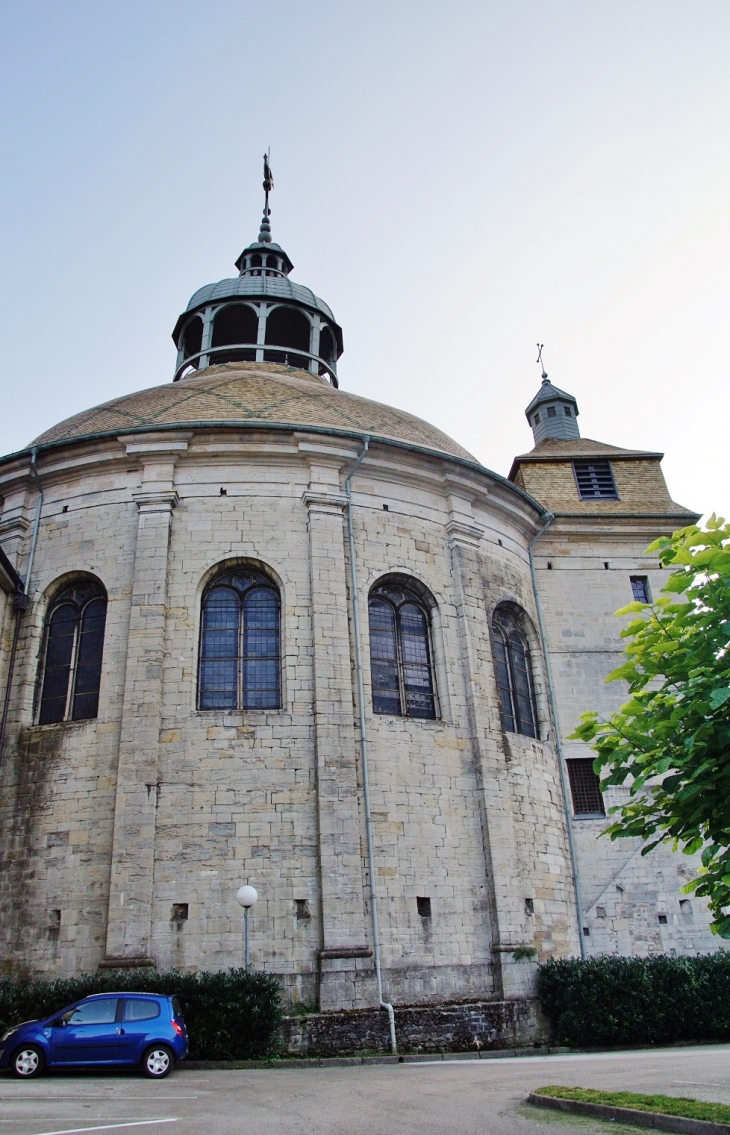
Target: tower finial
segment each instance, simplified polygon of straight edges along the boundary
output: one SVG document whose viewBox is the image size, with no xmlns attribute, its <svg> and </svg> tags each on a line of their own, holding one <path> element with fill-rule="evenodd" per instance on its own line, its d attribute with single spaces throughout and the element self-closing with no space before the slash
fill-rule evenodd
<svg viewBox="0 0 730 1135">
<path fill-rule="evenodd" d="M 269 194 L 274 186 L 274 180 L 270 165 L 270 149 L 263 155 L 264 169 L 264 177 L 263 186 L 265 193 L 265 205 L 258 239 L 260 243 L 271 243 L 271 227 L 269 219 L 271 211 L 269 205 Z"/>
<path fill-rule="evenodd" d="M 544 382 L 548 379 L 548 375 L 545 369 L 544 364 L 542 357 L 542 352 L 545 344 L 537 343 L 538 351 L 538 356 L 536 361 L 541 367 L 541 377 Z"/>
</svg>

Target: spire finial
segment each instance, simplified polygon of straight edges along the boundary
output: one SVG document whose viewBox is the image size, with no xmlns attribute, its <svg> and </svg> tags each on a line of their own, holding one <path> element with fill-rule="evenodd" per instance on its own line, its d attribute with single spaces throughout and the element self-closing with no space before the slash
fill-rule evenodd
<svg viewBox="0 0 730 1135">
<path fill-rule="evenodd" d="M 538 356 L 536 361 L 541 367 L 542 372 L 541 375 L 543 382 L 547 381 L 548 375 L 545 369 L 544 364 L 542 357 L 542 352 L 545 344 L 537 343 L 538 351 Z"/>
<path fill-rule="evenodd" d="M 274 186 L 274 180 L 270 165 L 270 149 L 263 155 L 264 169 L 264 175 L 263 186 L 265 193 L 265 203 L 258 241 L 262 243 L 271 243 L 271 227 L 269 219 L 271 211 L 269 205 L 269 194 Z"/>
</svg>

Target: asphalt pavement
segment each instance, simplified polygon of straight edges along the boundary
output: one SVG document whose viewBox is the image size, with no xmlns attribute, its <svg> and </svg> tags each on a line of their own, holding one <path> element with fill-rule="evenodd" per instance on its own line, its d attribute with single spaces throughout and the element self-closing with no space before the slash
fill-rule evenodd
<svg viewBox="0 0 730 1135">
<path fill-rule="evenodd" d="M 152 1082 L 135 1073 L 84 1074 L 65 1071 L 26 1082 L 0 1077 L 0 1135 L 66 1135 L 101 1131 L 133 1135 L 373 1135 L 573 1135 L 606 1131 L 607 1123 L 535 1109 L 523 1102 L 530 1091 L 548 1084 L 666 1093 L 730 1103 L 730 1045 L 590 1054 L 513 1057 L 488 1060 L 359 1065 L 346 1067 L 286 1067 L 255 1070 L 176 1070 L 164 1081 Z M 611 1135 L 639 1130 L 611 1123 Z"/>
</svg>

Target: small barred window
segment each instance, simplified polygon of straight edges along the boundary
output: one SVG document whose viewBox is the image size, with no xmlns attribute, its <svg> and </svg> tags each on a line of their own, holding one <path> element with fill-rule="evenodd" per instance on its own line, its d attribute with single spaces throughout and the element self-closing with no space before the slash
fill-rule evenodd
<svg viewBox="0 0 730 1135">
<path fill-rule="evenodd" d="M 106 593 L 100 582 L 83 580 L 61 591 L 50 605 L 46 620 L 38 724 L 48 724 L 97 718 L 107 605 Z"/>
<path fill-rule="evenodd" d="M 647 577 L 632 576 L 630 579 L 632 590 L 634 600 L 645 603 L 650 603 L 650 597 Z"/>
<path fill-rule="evenodd" d="M 219 575 L 205 590 L 202 607 L 198 703 L 200 709 L 279 709 L 281 704 L 280 681 L 280 603 L 278 590 L 268 578 L 258 572 L 242 569 Z"/>
<path fill-rule="evenodd" d="M 369 600 L 369 622 L 374 713 L 435 719 L 436 713 L 429 630 L 429 616 L 426 608 L 417 595 L 404 586 L 387 584 L 373 588 Z"/>
<path fill-rule="evenodd" d="M 597 460 L 577 460 L 573 462 L 575 476 L 581 500 L 596 499 L 619 500 L 611 465 L 608 460 L 599 459 Z"/>
<path fill-rule="evenodd" d="M 594 771 L 592 758 L 569 758 L 567 764 L 573 804 L 574 816 L 605 816 L 605 811 L 599 778 Z"/>
</svg>

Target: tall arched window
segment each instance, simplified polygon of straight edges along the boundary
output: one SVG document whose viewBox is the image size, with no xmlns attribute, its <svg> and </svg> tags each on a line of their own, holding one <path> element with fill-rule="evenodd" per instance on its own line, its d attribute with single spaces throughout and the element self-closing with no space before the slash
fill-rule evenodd
<svg viewBox="0 0 730 1135">
<path fill-rule="evenodd" d="M 497 683 L 500 699 L 502 720 L 505 730 L 535 738 L 539 736 L 533 677 L 529 646 L 523 627 L 523 613 L 515 604 L 501 604 L 495 611 L 492 622 L 493 646 Z"/>
<path fill-rule="evenodd" d="M 280 604 L 278 588 L 261 573 L 243 568 L 224 573 L 213 580 L 204 593 L 202 609 L 199 677 L 199 709 L 276 709 L 280 707 Z"/>
<path fill-rule="evenodd" d="M 415 592 L 400 584 L 386 583 L 371 590 L 369 602 L 369 620 L 373 705 L 374 713 L 435 719 L 436 713 L 429 634 L 429 618 L 427 609 Z"/>
<path fill-rule="evenodd" d="M 107 603 L 105 590 L 99 582 L 83 580 L 65 588 L 53 600 L 46 619 L 40 694 L 39 725 L 68 721 L 97 718 Z"/>
</svg>

